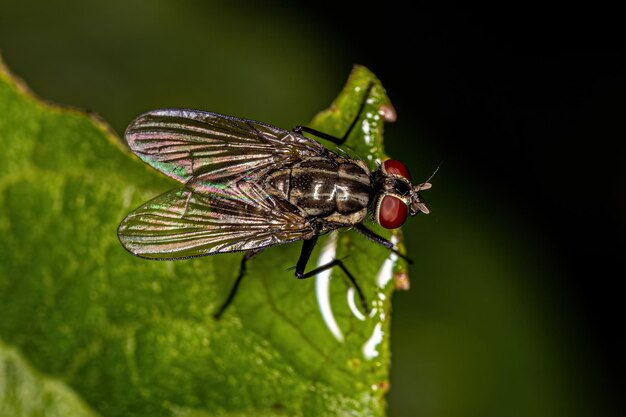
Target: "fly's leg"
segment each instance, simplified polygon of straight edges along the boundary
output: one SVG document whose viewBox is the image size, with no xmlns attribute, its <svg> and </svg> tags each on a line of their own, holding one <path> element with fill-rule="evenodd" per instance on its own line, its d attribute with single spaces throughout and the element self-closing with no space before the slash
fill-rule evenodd
<svg viewBox="0 0 626 417">
<path fill-rule="evenodd" d="M 302 132 L 306 132 L 316 136 L 323 139 L 330 141 L 338 145 L 342 145 L 347 140 L 358 121 L 364 109 L 366 103 L 374 84 L 370 82 L 367 88 L 365 93 L 364 98 L 361 103 L 358 111 L 356 116 L 345 133 L 342 138 L 339 138 L 306 126 L 298 126 L 293 129 L 294 133 L 302 134 Z"/>
<path fill-rule="evenodd" d="M 317 236 L 310 239 L 304 240 L 300 256 L 296 265 L 295 276 L 299 279 L 305 279 L 316 275 L 324 271 L 337 266 L 342 270 L 349 279 L 351 283 L 356 290 L 362 305 L 364 311 L 369 314 L 369 309 L 363 293 L 355 278 L 345 266 L 341 260 L 337 259 L 316 268 L 306 273 L 304 271 L 312 253 L 314 247 L 317 241 Z"/>
<path fill-rule="evenodd" d="M 304 240 L 299 258 L 295 267 L 295 276 L 299 279 L 306 278 L 303 275 L 313 250 L 316 244 L 318 239 L 318 235 L 316 235 L 311 238 Z"/>
<path fill-rule="evenodd" d="M 226 300 L 225 301 L 214 315 L 213 315 L 216 320 L 220 318 L 227 308 L 232 302 L 237 292 L 239 286 L 245 275 L 247 270 L 246 265 L 247 261 L 262 251 L 264 249 L 255 249 L 249 251 L 245 253 L 241 261 L 239 273 L 231 290 Z"/>
<path fill-rule="evenodd" d="M 311 277 L 316 275 L 324 271 L 332 268 L 338 266 L 345 274 L 349 279 L 353 286 L 356 290 L 362 305 L 363 309 L 368 315 L 370 311 L 367 302 L 363 293 L 355 278 L 349 271 L 345 266 L 341 260 L 336 259 L 315 269 L 306 273 L 302 274 L 297 278 L 302 279 Z"/>
<path fill-rule="evenodd" d="M 306 132 L 318 137 L 329 141 L 339 145 L 343 144 L 345 142 L 345 138 L 340 138 L 336 137 L 306 126 L 296 126 L 292 131 L 299 134 Z"/>
<path fill-rule="evenodd" d="M 410 264 L 413 264 L 413 260 L 398 251 L 391 242 L 369 229 L 361 223 L 354 225 L 355 230 L 357 231 L 368 239 L 388 249 L 392 252 L 396 254 Z"/>
</svg>

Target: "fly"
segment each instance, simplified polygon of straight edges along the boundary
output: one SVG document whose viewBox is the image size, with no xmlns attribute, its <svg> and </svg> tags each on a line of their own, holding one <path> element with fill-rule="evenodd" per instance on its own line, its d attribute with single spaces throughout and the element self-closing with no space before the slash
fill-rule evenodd
<svg viewBox="0 0 626 417">
<path fill-rule="evenodd" d="M 356 280 L 341 260 L 336 259 L 305 273 L 307 264 L 319 236 L 344 227 L 352 228 L 370 240 L 390 250 L 410 262 L 407 257 L 399 253 L 391 242 L 366 227 L 364 223 L 371 211 L 375 222 L 388 229 L 399 228 L 409 216 L 430 211 L 418 192 L 431 188 L 430 179 L 418 185 L 411 185 L 408 167 L 396 160 L 386 160 L 372 173 L 365 162 L 340 155 L 326 148 L 318 142 L 305 136 L 304 132 L 340 145 L 346 141 L 362 113 L 373 84 L 369 84 L 356 117 L 342 138 L 338 138 L 305 126 L 297 126 L 291 132 L 260 122 L 196 110 L 168 109 L 151 111 L 136 118 L 126 130 L 125 137 L 132 151 L 146 163 L 185 185 L 159 196 L 131 212 L 119 225 L 118 236 L 125 249 L 138 257 L 160 260 L 174 260 L 241 251 L 245 253 L 241 261 L 239 272 L 228 297 L 215 314 L 218 319 L 233 300 L 246 271 L 246 263 L 267 247 L 302 240 L 303 244 L 294 275 L 301 280 L 337 266 L 344 272 L 358 293 L 364 310 L 369 311 L 365 298 Z"/>
</svg>

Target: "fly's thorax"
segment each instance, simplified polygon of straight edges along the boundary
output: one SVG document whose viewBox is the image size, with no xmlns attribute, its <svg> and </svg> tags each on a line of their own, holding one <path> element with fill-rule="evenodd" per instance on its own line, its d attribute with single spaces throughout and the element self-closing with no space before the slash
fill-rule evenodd
<svg viewBox="0 0 626 417">
<path fill-rule="evenodd" d="M 370 176 L 367 167 L 356 161 L 344 158 L 331 159 L 324 157 L 306 159 L 289 167 L 278 169 L 268 174 L 264 182 L 269 193 L 285 199 L 298 208 L 308 217 L 320 217 L 330 222 L 344 224 L 353 224 L 362 221 L 366 214 L 372 190 Z"/>
</svg>

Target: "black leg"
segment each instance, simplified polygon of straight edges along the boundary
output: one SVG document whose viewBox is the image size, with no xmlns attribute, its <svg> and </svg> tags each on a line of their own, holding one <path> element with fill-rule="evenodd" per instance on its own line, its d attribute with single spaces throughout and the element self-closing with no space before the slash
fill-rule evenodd
<svg viewBox="0 0 626 417">
<path fill-rule="evenodd" d="M 317 241 L 317 236 L 307 240 L 304 240 L 300 256 L 296 265 L 295 276 L 299 279 L 304 279 L 312 277 L 337 265 L 346 275 L 357 292 L 363 308 L 366 313 L 369 314 L 369 309 L 363 293 L 355 278 L 354 277 L 345 266 L 341 260 L 336 259 L 311 271 L 306 273 L 304 272 L 311 255 L 314 247 Z"/>
<path fill-rule="evenodd" d="M 396 249 L 394 247 L 393 243 L 391 242 L 369 229 L 361 223 L 354 226 L 355 230 L 357 231 L 370 240 L 388 249 L 392 252 L 396 254 L 410 264 L 413 264 L 413 260 L 409 258 L 405 255 L 401 253 Z"/>
<path fill-rule="evenodd" d="M 309 260 L 313 250 L 317 242 L 318 236 L 316 235 L 310 239 L 304 240 L 303 243 L 300 255 L 295 268 L 295 276 L 299 279 L 306 278 L 303 277 L 306 266 Z"/>
<path fill-rule="evenodd" d="M 306 132 L 318 137 L 329 141 L 339 145 L 343 144 L 345 141 L 344 139 L 336 137 L 306 126 L 296 126 L 293 130 L 294 133 L 302 134 L 302 132 Z"/>
<path fill-rule="evenodd" d="M 359 119 L 364 109 L 366 103 L 374 84 L 370 82 L 366 90 L 364 98 L 355 117 L 351 123 L 348 129 L 345 133 L 342 138 L 339 138 L 306 126 L 298 126 L 293 129 L 294 132 L 301 134 L 302 132 L 306 132 L 316 136 L 323 139 L 330 141 L 338 145 L 342 145 L 347 140 Z"/>
<path fill-rule="evenodd" d="M 239 273 L 231 290 L 226 300 L 225 301 L 214 315 L 214 319 L 219 319 L 227 308 L 232 302 L 237 292 L 239 286 L 246 273 L 246 265 L 247 261 L 264 249 L 255 249 L 249 251 L 245 253 L 241 261 Z"/>
</svg>

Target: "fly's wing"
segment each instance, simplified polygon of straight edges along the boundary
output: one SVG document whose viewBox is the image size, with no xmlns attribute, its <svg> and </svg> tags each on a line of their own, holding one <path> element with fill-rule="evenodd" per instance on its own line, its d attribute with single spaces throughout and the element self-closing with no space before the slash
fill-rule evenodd
<svg viewBox="0 0 626 417">
<path fill-rule="evenodd" d="M 119 226 L 118 235 L 123 246 L 134 255 L 151 259 L 179 259 L 260 248 L 311 237 L 316 233 L 307 220 L 299 215 L 297 211 L 286 202 L 274 199 L 253 183 L 241 182 L 230 188 L 230 194 L 202 195 L 185 188 L 170 191 L 145 204 L 129 214 Z"/>
<path fill-rule="evenodd" d="M 144 161 L 156 169 L 181 182 L 185 183 L 194 178 L 202 184 L 222 188 L 227 187 L 241 179 L 252 180 L 259 177 L 270 168 L 295 162 L 306 156 L 316 156 L 325 150 L 321 144 L 304 136 L 255 121 L 231 117 L 203 111 L 178 109 L 165 109 L 148 112 L 135 119 L 128 128 L 125 135 L 130 148 Z"/>
</svg>

